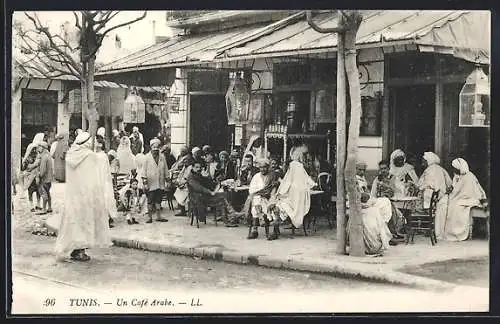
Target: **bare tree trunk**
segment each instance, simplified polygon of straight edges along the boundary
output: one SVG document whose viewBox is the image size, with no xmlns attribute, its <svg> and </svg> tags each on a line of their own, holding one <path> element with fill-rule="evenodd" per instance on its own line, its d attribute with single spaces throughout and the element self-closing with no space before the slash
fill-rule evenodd
<svg viewBox="0 0 500 324">
<path fill-rule="evenodd" d="M 95 64 L 95 56 L 88 61 L 88 69 L 86 77 L 87 85 L 87 92 L 89 111 L 88 115 L 89 123 L 89 132 L 92 137 L 92 147 L 94 147 L 94 142 L 97 129 L 97 123 L 99 116 L 97 110 L 97 106 L 95 100 L 94 84 Z"/>
<path fill-rule="evenodd" d="M 346 210 L 345 195 L 345 180 L 344 176 L 346 145 L 346 90 L 344 46 L 345 38 L 344 33 L 338 33 L 337 70 L 337 93 L 336 97 L 337 102 L 336 117 L 337 126 L 336 139 L 336 176 L 337 198 L 336 204 L 337 248 L 337 252 L 344 255 L 346 251 L 346 237 L 345 214 Z"/>
<path fill-rule="evenodd" d="M 346 185 L 348 194 L 350 214 L 349 243 L 350 241 L 350 255 L 357 256 L 364 256 L 365 249 L 363 238 L 363 227 L 361 210 L 360 193 L 357 187 L 355 166 L 358 150 L 359 133 L 361 113 L 361 99 L 359 77 L 359 72 L 356 63 L 356 51 L 355 47 L 357 31 L 361 22 L 361 16 L 355 11 L 349 15 L 348 22 L 348 29 L 345 35 L 346 57 L 345 67 L 349 85 L 349 91 L 351 103 L 350 107 L 351 111 L 347 149 L 347 156 L 345 172 L 346 180 Z"/>
<path fill-rule="evenodd" d="M 84 81 L 81 82 L 81 88 L 82 108 L 82 130 L 87 132 L 88 105 L 87 86 L 87 82 L 85 77 L 87 74 L 87 67 L 85 63 L 82 64 L 83 67 L 82 69 L 83 71 Z"/>
</svg>

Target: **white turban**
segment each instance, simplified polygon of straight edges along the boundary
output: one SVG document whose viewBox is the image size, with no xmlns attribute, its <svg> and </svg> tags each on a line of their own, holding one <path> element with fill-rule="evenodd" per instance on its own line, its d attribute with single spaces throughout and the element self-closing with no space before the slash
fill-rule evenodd
<svg viewBox="0 0 500 324">
<path fill-rule="evenodd" d="M 87 132 L 81 131 L 77 136 L 74 142 L 75 144 L 80 145 L 84 143 L 89 140 L 90 136 L 91 135 Z"/>
<path fill-rule="evenodd" d="M 191 152 L 194 156 L 196 153 L 197 152 L 201 150 L 199 147 L 194 147 Z"/>
<path fill-rule="evenodd" d="M 259 158 L 256 162 L 256 163 L 259 167 L 264 166 L 269 166 L 270 164 L 270 160 L 266 158 Z"/>
<path fill-rule="evenodd" d="M 114 156 L 112 157 L 117 158 L 117 152 L 114 150 L 109 150 L 108 153 L 109 156 Z"/>
<path fill-rule="evenodd" d="M 467 162 L 462 158 L 457 158 L 452 161 L 452 165 L 455 169 L 459 170 L 461 175 L 467 174 L 469 171 L 469 167 Z"/>
<path fill-rule="evenodd" d="M 119 135 L 119 131 L 115 129 L 114 130 L 113 128 L 112 133 L 114 136 L 118 136 Z"/>
<path fill-rule="evenodd" d="M 105 137 L 105 132 L 106 132 L 104 127 L 100 127 L 97 131 L 97 135 L 104 137 Z"/>
<path fill-rule="evenodd" d="M 438 155 L 437 155 L 433 152 L 425 152 L 423 155 L 423 159 L 425 159 L 426 160 L 428 165 L 438 164 L 440 163 L 440 159 Z"/>
<path fill-rule="evenodd" d="M 50 148 L 49 147 L 48 143 L 45 141 L 40 141 L 39 143 L 38 141 L 38 146 L 42 147 L 46 149 Z"/>
<path fill-rule="evenodd" d="M 150 140 L 150 145 L 151 149 L 158 149 L 161 143 L 162 142 L 158 139 L 156 138 L 152 138 L 154 139 Z"/>
<path fill-rule="evenodd" d="M 139 132 L 139 128 L 136 126 L 135 125 L 132 129 L 133 132 Z"/>
</svg>

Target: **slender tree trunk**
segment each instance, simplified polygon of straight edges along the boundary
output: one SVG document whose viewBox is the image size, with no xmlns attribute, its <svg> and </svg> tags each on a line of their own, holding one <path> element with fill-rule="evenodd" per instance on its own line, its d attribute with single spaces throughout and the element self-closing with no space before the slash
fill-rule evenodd
<svg viewBox="0 0 500 324">
<path fill-rule="evenodd" d="M 363 239 L 362 217 L 361 210 L 360 193 L 357 187 L 355 166 L 357 157 L 361 111 L 361 99 L 359 77 L 359 72 L 356 63 L 356 51 L 355 47 L 357 31 L 361 22 L 361 16 L 356 12 L 352 12 L 348 19 L 348 29 L 345 35 L 346 58 L 345 67 L 349 86 L 351 117 L 350 115 L 349 134 L 347 148 L 347 155 L 345 171 L 347 193 L 348 191 L 350 226 L 349 231 L 350 255 L 355 256 L 364 256 L 365 249 Z"/>
<path fill-rule="evenodd" d="M 85 63 L 83 63 L 82 66 L 82 73 L 84 77 L 84 79 L 81 83 L 81 88 L 82 108 L 82 129 L 83 131 L 87 131 L 87 127 L 88 123 L 87 124 L 88 112 L 88 105 L 87 86 L 87 82 L 86 78 L 87 72 L 87 67 Z"/>
<path fill-rule="evenodd" d="M 345 37 L 343 33 L 338 33 L 337 69 L 337 94 L 336 98 L 337 102 L 336 117 L 337 128 L 336 137 L 336 176 L 337 198 L 336 204 L 337 236 L 337 252 L 344 255 L 346 251 L 346 236 L 345 215 L 346 211 L 345 194 L 345 180 L 344 176 L 346 145 L 346 85 L 344 47 Z"/>
<path fill-rule="evenodd" d="M 94 146 L 94 142 L 97 129 L 97 124 L 99 116 L 97 110 L 97 104 L 95 101 L 94 83 L 95 65 L 95 56 L 88 61 L 88 68 L 86 80 L 87 80 L 87 92 L 89 112 L 88 114 L 89 118 L 88 117 L 89 123 L 89 132 L 92 137 L 92 147 Z"/>
</svg>

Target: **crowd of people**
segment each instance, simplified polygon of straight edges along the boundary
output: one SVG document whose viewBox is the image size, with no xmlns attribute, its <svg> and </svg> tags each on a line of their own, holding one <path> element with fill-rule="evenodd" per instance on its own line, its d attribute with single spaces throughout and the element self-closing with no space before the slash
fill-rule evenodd
<svg viewBox="0 0 500 324">
<path fill-rule="evenodd" d="M 467 162 L 461 158 L 452 160 L 453 179 L 440 164 L 440 159 L 434 152 L 424 152 L 422 159 L 423 173 L 418 177 L 412 165 L 406 162 L 406 156 L 404 152 L 398 149 L 391 154 L 390 161 L 380 160 L 378 174 L 369 190 L 365 176 L 366 164 L 360 160 L 356 167 L 358 188 L 361 195 L 363 222 L 363 232 L 366 251 L 371 254 L 380 254 L 391 245 L 397 244 L 397 239 L 403 238 L 404 225 L 407 219 L 392 198 L 399 196 L 414 196 L 419 197 L 415 206 L 417 210 L 427 210 L 430 206 L 433 193 L 437 193 L 435 217 L 435 232 L 438 240 L 461 241 L 468 239 L 471 219 L 470 212 L 472 207 L 487 208 L 487 197 L 476 177 L 469 169 Z"/>
<path fill-rule="evenodd" d="M 24 190 L 27 190 L 32 211 L 41 214 L 52 212 L 50 189 L 53 181 L 67 182 L 64 210 L 56 246 L 57 253 L 70 253 L 72 259 L 82 261 L 91 259 L 84 250 L 91 247 L 110 245 L 109 231 L 118 212 L 123 212 L 128 225 L 169 221 L 162 212 L 164 199 L 173 207 L 172 200 L 177 202 L 177 218 L 195 214 L 200 221 L 204 221 L 209 210 L 215 211 L 215 217 L 227 227 L 235 227 L 245 224 L 249 226 L 248 239 L 258 239 L 260 226 L 264 227 L 266 238 L 271 241 L 280 238 L 280 224 L 288 223 L 296 228 L 303 226 L 305 216 L 311 211 L 311 190 L 319 189 L 329 195 L 333 194 L 334 173 L 329 164 L 314 158 L 306 145 L 293 146 L 285 164 L 265 150 L 261 138 L 253 137 L 243 152 L 238 150 L 215 152 L 207 145 L 181 149 L 177 158 L 173 156 L 169 144 L 159 136 L 154 138 L 146 145 L 138 128 L 134 127 L 131 134 L 114 130 L 108 139 L 102 126 L 95 136 L 81 130 L 68 134 L 60 134 L 50 146 L 43 133 L 37 134 L 24 155 L 21 168 Z M 460 241 L 468 238 L 470 221 L 469 215 L 471 207 L 487 205 L 485 193 L 464 159 L 459 158 L 452 161 L 453 179 L 440 164 L 439 156 L 427 151 L 421 160 L 426 170 L 418 177 L 413 166 L 407 162 L 404 151 L 397 150 L 392 153 L 389 161 L 380 161 L 378 175 L 370 186 L 365 177 L 366 163 L 358 161 L 356 168 L 356 178 L 361 197 L 364 241 L 367 253 L 380 254 L 404 237 L 406 218 L 392 198 L 396 196 L 421 196 L 421 208 L 429 208 L 429 199 L 434 191 L 438 192 L 435 228 L 437 239 Z M 327 174 L 328 184 L 321 181 L 321 174 Z"/>
</svg>

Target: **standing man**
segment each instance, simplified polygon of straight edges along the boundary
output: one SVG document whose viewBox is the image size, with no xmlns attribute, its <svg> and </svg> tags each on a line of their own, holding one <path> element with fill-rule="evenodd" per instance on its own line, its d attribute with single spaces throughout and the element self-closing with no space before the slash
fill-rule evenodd
<svg viewBox="0 0 500 324">
<path fill-rule="evenodd" d="M 54 177 L 54 173 L 53 164 L 52 158 L 48 150 L 49 146 L 47 142 L 43 141 L 38 144 L 38 151 L 40 155 L 40 163 L 39 170 L 40 168 L 39 178 L 40 180 L 39 184 L 39 188 L 40 194 L 43 200 L 43 206 L 42 210 L 39 215 L 47 214 L 52 212 L 50 191 L 52 182 Z"/>
<path fill-rule="evenodd" d="M 141 144 L 140 146 L 140 150 L 136 153 L 134 155 L 138 153 L 144 153 L 144 140 L 142 132 L 141 134 L 138 127 L 136 126 L 134 126 L 132 130 L 132 135 L 131 133 L 130 139 L 135 138 L 139 140 Z"/>
<path fill-rule="evenodd" d="M 120 145 L 120 134 L 118 130 L 114 129 L 112 131 L 112 136 L 110 140 L 110 150 L 112 150 L 116 151 L 117 150 L 119 145 Z"/>
<path fill-rule="evenodd" d="M 102 247 L 110 247 L 112 243 L 109 235 L 108 214 L 104 197 L 104 188 L 101 179 L 95 169 L 98 162 L 97 154 L 92 151 L 92 143 L 90 134 L 86 132 L 80 132 L 76 138 L 74 144 L 68 151 L 66 157 L 66 185 L 64 209 L 61 219 L 55 247 L 55 251 L 58 255 L 70 252 L 71 259 L 78 261 L 89 261 L 90 257 L 84 251 L 89 248 Z"/>
<path fill-rule="evenodd" d="M 168 167 L 164 155 L 160 154 L 161 141 L 155 138 L 150 141 L 151 151 L 146 155 L 143 167 L 144 167 L 142 176 L 144 189 L 146 190 L 148 199 L 148 210 L 149 218 L 146 223 L 153 223 L 152 214 L 154 210 L 156 213 L 156 221 L 161 222 L 167 222 L 168 220 L 161 217 L 160 210 L 164 189 L 165 191 L 165 184 L 168 174 Z"/>
<path fill-rule="evenodd" d="M 138 154 L 143 152 L 143 144 L 139 137 L 139 134 L 134 132 L 130 138 L 131 144 L 131 149 L 134 156 L 135 156 Z"/>
</svg>

